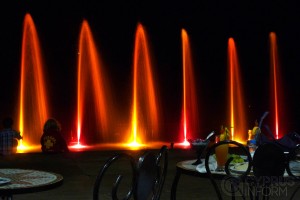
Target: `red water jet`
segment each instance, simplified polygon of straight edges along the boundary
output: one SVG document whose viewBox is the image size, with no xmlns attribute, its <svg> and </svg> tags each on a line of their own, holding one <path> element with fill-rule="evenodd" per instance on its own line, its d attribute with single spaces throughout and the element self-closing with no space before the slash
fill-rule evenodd
<svg viewBox="0 0 300 200">
<path fill-rule="evenodd" d="M 179 138 L 185 142 L 187 142 L 187 139 L 191 139 L 196 138 L 199 133 L 199 124 L 198 107 L 196 91 L 195 86 L 195 82 L 191 50 L 189 38 L 186 30 L 182 29 L 181 33 L 182 43 L 182 58 L 183 80 L 183 97 L 181 125 L 181 132 L 184 138 Z"/>
<path fill-rule="evenodd" d="M 270 112 L 273 114 L 270 116 L 272 119 L 272 124 L 274 123 L 273 127 L 271 127 L 272 131 L 275 135 L 276 140 L 277 139 L 281 137 L 285 134 L 287 130 L 285 130 L 283 125 L 288 119 L 287 110 L 285 109 L 283 97 L 284 97 L 283 92 L 282 85 L 283 83 L 281 79 L 280 64 L 278 53 L 277 40 L 276 34 L 272 31 L 269 35 L 270 43 L 270 69 L 271 79 L 270 77 L 271 96 L 270 103 L 271 107 Z"/>
</svg>

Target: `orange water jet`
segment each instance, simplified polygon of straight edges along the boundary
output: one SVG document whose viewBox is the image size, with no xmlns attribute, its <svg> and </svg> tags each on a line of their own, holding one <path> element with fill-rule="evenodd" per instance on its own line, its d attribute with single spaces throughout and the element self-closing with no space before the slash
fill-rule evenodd
<svg viewBox="0 0 300 200">
<path fill-rule="evenodd" d="M 46 94 L 45 83 L 45 77 L 43 77 L 43 64 L 38 36 L 35 26 L 34 22 L 30 14 L 26 14 L 24 19 L 22 43 L 21 62 L 20 92 L 19 125 L 19 129 L 24 139 L 19 144 L 20 149 L 26 149 L 26 146 L 31 145 L 40 145 L 40 138 L 43 130 L 43 126 L 49 115 L 48 112 L 48 99 Z"/>
<path fill-rule="evenodd" d="M 152 76 L 152 72 L 151 59 L 147 37 L 146 33 L 143 26 L 139 23 L 136 30 L 134 47 L 133 62 L 133 101 L 131 113 L 131 126 L 129 143 L 137 145 L 146 141 L 153 141 L 157 139 L 159 127 L 158 124 L 159 119 L 158 114 L 158 105 L 156 97 L 155 88 L 155 82 Z"/>
<path fill-rule="evenodd" d="M 183 79 L 183 97 L 182 114 L 181 125 L 182 123 L 181 131 L 183 138 L 184 143 L 187 144 L 187 139 L 196 138 L 199 133 L 199 123 L 198 108 L 197 97 L 195 88 L 195 84 L 193 66 L 192 60 L 190 43 L 188 35 L 186 30 L 182 29 L 181 33 L 182 43 L 182 57 Z"/>
<path fill-rule="evenodd" d="M 247 140 L 248 134 L 247 121 L 245 107 L 244 102 L 244 97 L 239 64 L 238 60 L 238 56 L 234 40 L 233 38 L 229 38 L 228 43 L 228 57 L 229 79 L 229 92 L 230 90 L 229 100 L 230 104 L 229 109 L 230 127 L 232 140 L 238 141 L 243 143 Z"/>
<path fill-rule="evenodd" d="M 108 81 L 104 78 L 106 77 L 103 66 L 100 59 L 88 22 L 84 20 L 81 27 L 79 42 L 78 62 L 77 83 L 77 143 L 79 144 L 82 139 L 82 135 L 94 142 L 99 140 L 101 141 L 108 142 L 109 138 L 109 121 L 108 110 L 112 113 L 111 105 L 110 107 L 107 102 L 110 101 L 108 85 Z"/>
</svg>

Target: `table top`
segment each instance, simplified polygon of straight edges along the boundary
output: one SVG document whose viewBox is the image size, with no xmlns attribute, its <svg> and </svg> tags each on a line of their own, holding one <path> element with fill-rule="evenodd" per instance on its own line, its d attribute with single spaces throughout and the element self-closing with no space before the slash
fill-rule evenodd
<svg viewBox="0 0 300 200">
<path fill-rule="evenodd" d="M 178 162 L 176 166 L 184 170 L 199 172 L 197 173 L 201 174 L 205 174 L 207 173 L 202 173 L 200 172 L 196 169 L 198 165 L 193 165 L 192 162 L 193 164 L 196 160 L 194 159 L 192 160 L 186 160 Z M 211 171 L 211 173 L 216 174 L 222 175 L 226 175 L 226 173 L 221 171 L 222 172 L 218 171 Z M 204 159 L 201 159 L 204 166 Z"/>
<path fill-rule="evenodd" d="M 202 177 L 208 177 L 207 174 L 208 173 L 205 173 L 198 171 L 197 166 L 199 165 L 193 165 L 192 162 L 193 164 L 196 160 L 194 159 L 192 160 L 187 160 L 181 161 L 176 164 L 176 167 L 184 171 L 188 174 L 194 175 Z M 226 171 L 215 171 L 213 170 L 211 171 L 212 175 L 219 177 L 225 176 L 228 175 L 224 172 Z M 292 171 L 294 175 L 299 176 L 300 174 L 300 162 L 296 163 L 292 163 L 294 164 L 297 164 L 297 171 Z M 284 177 L 288 177 L 289 176 L 287 172 L 285 170 Z M 238 175 L 239 173 L 232 172 L 230 173 L 236 174 Z M 204 159 L 201 159 L 204 166 Z M 253 175 L 252 171 L 251 173 L 250 171 L 250 175 Z"/>
<path fill-rule="evenodd" d="M 62 184 L 63 180 L 63 176 L 59 174 L 56 173 L 37 170 L 31 169 L 25 169 L 7 168 L 4 168 L 0 169 L 0 194 L 5 195 L 10 194 L 8 195 L 24 193 L 35 192 L 51 189 L 58 186 Z M 5 183 L 5 181 L 1 182 L 1 177 L 3 181 L 7 179 L 11 181 Z"/>
<path fill-rule="evenodd" d="M 176 166 L 182 169 L 193 171 L 197 171 L 196 169 L 197 165 L 193 165 L 191 164 L 197 160 L 183 160 L 185 161 L 181 161 L 176 164 Z"/>
</svg>

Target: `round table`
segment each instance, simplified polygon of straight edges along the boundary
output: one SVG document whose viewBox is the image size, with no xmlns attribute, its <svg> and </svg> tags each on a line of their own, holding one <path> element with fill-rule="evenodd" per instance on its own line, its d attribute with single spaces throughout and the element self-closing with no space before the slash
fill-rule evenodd
<svg viewBox="0 0 300 200">
<path fill-rule="evenodd" d="M 36 192 L 42 191 L 54 188 L 61 185 L 63 182 L 63 176 L 56 173 L 30 169 L 5 168 L 0 169 L 0 170 L 0 196 L 5 197 L 12 198 L 13 194 L 18 194 Z M 1 177 L 3 180 L 7 179 L 11 180 L 5 184 L 5 181 L 1 181 Z"/>
<path fill-rule="evenodd" d="M 182 174 L 195 177 L 206 178 L 210 178 L 210 176 L 207 172 L 203 173 L 200 172 L 196 169 L 197 165 L 193 165 L 193 163 L 197 160 L 183 160 L 185 161 L 181 161 L 176 164 L 176 173 L 172 184 L 171 193 L 171 198 L 172 200 L 176 200 L 177 185 Z M 225 172 L 223 172 L 211 171 L 212 175 L 215 179 L 221 180 L 228 176 Z M 299 171 L 293 171 L 293 175 L 300 177 L 300 162 L 294 162 L 290 161 L 295 165 L 298 165 L 297 169 L 299 169 Z M 285 178 L 284 181 L 286 181 L 287 184 L 290 177 L 291 179 L 292 180 L 296 180 L 291 178 L 288 173 L 287 174 L 286 170 L 283 176 Z M 255 178 L 252 171 L 251 171 L 247 177 L 249 177 L 248 181 L 252 181 L 251 180 L 255 181 Z M 232 200 L 236 197 L 232 196 Z M 200 159 L 203 161 L 204 163 L 204 159 Z M 253 177 L 252 179 L 250 178 Z"/>
<path fill-rule="evenodd" d="M 176 165 L 176 173 L 172 184 L 171 193 L 171 199 L 174 200 L 176 199 L 176 195 L 177 187 L 181 174 L 187 175 L 190 176 L 206 178 L 209 178 L 209 175 L 206 173 L 200 173 L 200 172 L 196 170 L 197 165 L 193 165 L 192 163 L 193 163 L 197 160 L 187 160 L 179 162 Z M 221 179 L 226 175 L 225 172 L 220 172 L 216 174 L 215 173 L 215 177 Z M 202 162 L 204 162 L 204 159 L 202 159 Z"/>
</svg>

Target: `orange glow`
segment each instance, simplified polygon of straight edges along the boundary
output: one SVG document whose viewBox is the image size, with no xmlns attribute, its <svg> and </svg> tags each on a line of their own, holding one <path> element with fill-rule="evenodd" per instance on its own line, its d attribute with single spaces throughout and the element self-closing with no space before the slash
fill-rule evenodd
<svg viewBox="0 0 300 200">
<path fill-rule="evenodd" d="M 48 107 L 46 91 L 45 86 L 45 79 L 43 69 L 43 65 L 39 41 L 36 29 L 32 18 L 30 14 L 26 14 L 24 19 L 23 30 L 22 46 L 21 57 L 21 66 L 20 89 L 20 99 L 19 106 L 20 104 L 19 115 L 19 129 L 23 138 L 19 143 L 19 149 L 24 148 L 24 141 L 28 145 L 40 145 L 40 139 L 42 132 L 44 123 L 48 117 Z"/>
<path fill-rule="evenodd" d="M 229 38 L 228 43 L 228 56 L 229 78 L 229 86 L 230 96 L 229 94 L 230 110 L 229 112 L 230 116 L 230 127 L 232 140 L 239 141 L 246 141 L 248 136 L 247 120 L 245 115 L 246 109 L 244 103 L 244 99 L 242 83 L 240 76 L 238 57 L 236 47 L 233 38 Z"/>
<path fill-rule="evenodd" d="M 275 132 L 275 136 L 277 139 L 281 137 L 287 130 L 283 130 L 283 128 L 282 124 L 287 121 L 288 121 L 288 115 L 286 114 L 287 110 L 284 109 L 283 96 L 285 95 L 281 94 L 283 91 L 281 87 L 282 87 L 282 82 L 280 78 L 280 63 L 278 58 L 277 39 L 275 32 L 271 32 L 269 36 L 270 40 L 270 60 L 271 82 L 271 90 L 272 98 L 270 99 L 272 108 L 270 109 L 273 113 L 274 111 L 273 120 Z"/>
<path fill-rule="evenodd" d="M 126 145 L 129 149 L 134 150 L 140 149 L 141 147 L 146 146 L 137 142 L 134 142 L 133 140 L 133 142 L 125 144 L 125 147 Z"/>
<path fill-rule="evenodd" d="M 136 150 L 149 149 L 149 148 L 153 149 L 157 149 L 161 148 L 162 145 L 169 145 L 168 143 L 164 142 L 147 142 L 147 144 L 139 144 L 121 143 L 117 142 L 111 143 L 107 142 L 105 143 L 101 143 L 90 145 L 83 145 L 74 143 L 68 146 L 70 151 L 73 152 L 89 151 L 110 150 L 114 150 L 112 151 L 119 150 Z M 25 144 L 26 145 L 19 146 L 17 150 L 17 153 L 32 153 L 41 152 L 41 146 L 39 145 L 34 146 Z M 178 144 L 174 144 L 175 146 L 184 149 L 188 148 L 186 146 L 182 146 Z"/>
<path fill-rule="evenodd" d="M 182 42 L 182 56 L 183 78 L 183 94 L 182 117 L 182 125 L 183 139 L 186 143 L 188 138 L 195 138 L 197 137 L 196 133 L 199 133 L 199 123 L 198 108 L 197 97 L 196 93 L 194 76 L 193 65 L 191 55 L 191 49 L 189 40 L 187 32 L 183 28 L 181 32 Z"/>
<path fill-rule="evenodd" d="M 96 46 L 89 26 L 87 21 L 85 19 L 82 24 L 79 40 L 78 64 L 77 91 L 77 140 L 79 145 L 83 132 L 82 130 L 85 126 L 84 133 L 89 134 L 85 132 L 93 132 L 101 134 L 96 136 L 100 138 L 106 142 L 109 136 L 108 133 L 109 122 L 108 115 L 108 109 L 110 109 L 110 113 L 112 113 L 112 110 L 107 103 L 107 99 L 109 99 L 108 87 L 108 83 L 105 78 L 106 76 L 104 72 L 103 66 L 100 61 Z"/>
<path fill-rule="evenodd" d="M 152 76 L 152 71 L 150 54 L 147 39 L 146 33 L 142 25 L 138 24 L 135 37 L 133 64 L 133 101 L 131 117 L 131 135 L 130 144 L 136 145 L 137 144 L 145 141 L 149 141 L 157 139 L 158 135 L 159 126 L 158 125 L 158 106 L 155 91 L 155 82 Z"/>
<path fill-rule="evenodd" d="M 253 139 L 251 138 L 252 136 L 251 137 L 252 131 L 253 130 L 248 130 L 248 140 L 249 140 Z"/>
<path fill-rule="evenodd" d="M 19 144 L 17 148 L 17 153 L 21 153 L 34 152 L 40 152 L 41 150 L 41 146 L 39 145 L 30 145 L 24 142 L 23 142 Z"/>
<path fill-rule="evenodd" d="M 245 141 L 245 139 L 241 140 L 237 139 L 233 140 L 235 141 L 242 144 L 247 145 L 247 137 Z M 234 145 L 233 144 L 233 146 L 234 146 Z"/>
</svg>

